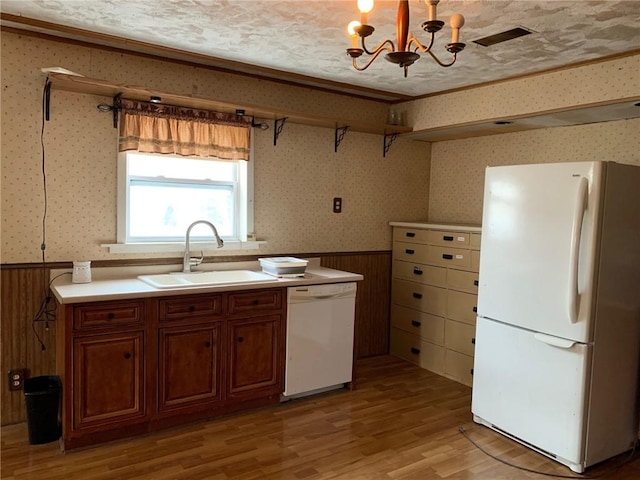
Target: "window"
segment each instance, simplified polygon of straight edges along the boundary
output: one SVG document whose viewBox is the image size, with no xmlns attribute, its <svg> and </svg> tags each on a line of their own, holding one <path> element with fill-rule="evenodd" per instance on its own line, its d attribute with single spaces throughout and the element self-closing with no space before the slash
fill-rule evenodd
<svg viewBox="0 0 640 480">
<path fill-rule="evenodd" d="M 118 244 L 183 242 L 188 226 L 196 220 L 207 220 L 214 224 L 220 235 L 226 242 L 246 241 L 248 232 L 252 232 L 252 163 L 241 160 L 232 161 L 228 160 L 220 161 L 210 158 L 189 157 L 128 151 L 119 153 L 118 171 Z M 197 225 L 191 232 L 191 240 L 212 242 L 212 232 L 205 225 Z"/>
</svg>

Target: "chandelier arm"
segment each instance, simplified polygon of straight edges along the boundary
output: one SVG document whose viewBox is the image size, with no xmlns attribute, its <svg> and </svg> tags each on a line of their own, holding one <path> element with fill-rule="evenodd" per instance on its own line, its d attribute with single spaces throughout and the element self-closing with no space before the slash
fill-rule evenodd
<svg viewBox="0 0 640 480">
<path fill-rule="evenodd" d="M 365 39 L 363 36 L 362 41 L 362 47 L 365 53 L 369 55 L 378 55 L 380 51 L 385 50 L 389 52 L 395 52 L 395 46 L 393 42 L 389 39 L 385 40 L 375 47 L 374 51 L 369 51 L 366 47 L 365 43 Z"/>
<path fill-rule="evenodd" d="M 416 37 L 412 34 L 408 43 L 407 50 L 411 50 L 410 49 L 411 44 L 415 44 L 416 47 L 414 51 L 416 52 L 419 50 L 425 53 L 430 52 L 431 49 L 434 43 L 435 33 L 430 33 L 430 40 L 429 45 L 425 47 Z"/>
<path fill-rule="evenodd" d="M 361 71 L 366 70 L 380 54 L 381 53 L 388 50 L 388 48 L 381 48 L 381 44 L 378 49 L 371 54 L 372 55 L 364 66 L 359 66 L 357 63 L 357 58 L 353 58 L 352 61 L 353 66 L 356 70 Z"/>
<path fill-rule="evenodd" d="M 452 66 L 455 62 L 457 58 L 457 54 L 452 52 L 451 57 L 451 62 L 449 63 L 444 63 L 437 58 L 430 50 L 429 50 L 425 52 L 428 53 L 433 59 L 435 61 L 441 66 L 443 67 L 447 67 Z"/>
</svg>

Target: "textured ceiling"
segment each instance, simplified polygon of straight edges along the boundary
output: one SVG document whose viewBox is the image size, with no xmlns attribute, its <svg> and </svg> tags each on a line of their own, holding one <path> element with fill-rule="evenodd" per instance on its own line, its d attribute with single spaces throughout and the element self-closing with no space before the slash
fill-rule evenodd
<svg viewBox="0 0 640 480">
<path fill-rule="evenodd" d="M 89 31 L 88 41 L 110 43 L 97 38 L 97 33 L 271 69 L 312 78 L 307 79 L 295 76 L 294 80 L 314 84 L 314 78 L 338 83 L 335 88 L 349 91 L 349 85 L 390 93 L 388 99 L 422 95 L 554 68 L 640 49 L 640 0 L 565 1 L 561 0 L 442 0 L 438 7 L 438 17 L 447 22 L 452 14 L 461 13 L 467 18 L 459 40 L 468 44 L 453 67 L 441 68 L 426 55 L 410 68 L 408 78 L 403 78 L 402 69 L 379 57 L 366 72 L 355 71 L 344 50 L 351 45 L 346 32 L 346 23 L 359 17 L 355 0 L 276 0 L 270 1 L 230 0 L 1 0 L 0 6 L 2 13 Z M 377 28 L 368 44 L 369 48 L 383 38 L 394 38 L 397 1 L 377 1 L 368 22 Z M 489 47 L 472 44 L 474 40 L 519 26 L 534 30 L 533 34 Z M 426 35 L 419 27 L 427 14 L 424 1 L 411 0 L 411 31 L 425 43 Z M 437 36 L 435 53 L 445 61 L 448 55 L 443 46 L 450 41 L 450 29 L 448 25 Z M 24 20 L 10 21 L 3 15 L 3 25 L 35 29 Z M 78 33 L 55 29 L 49 33 L 82 38 Z M 258 73 L 279 76 L 278 72 L 262 70 Z"/>
</svg>

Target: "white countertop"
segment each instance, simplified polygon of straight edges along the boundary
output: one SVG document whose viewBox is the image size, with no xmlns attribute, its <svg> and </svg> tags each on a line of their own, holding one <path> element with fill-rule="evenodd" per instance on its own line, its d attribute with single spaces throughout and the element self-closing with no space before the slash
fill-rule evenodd
<svg viewBox="0 0 640 480">
<path fill-rule="evenodd" d="M 435 223 L 404 222 L 394 222 L 389 223 L 390 226 L 395 227 L 401 227 L 417 229 L 433 229 L 449 231 L 459 231 L 461 230 L 476 233 L 481 233 L 481 225 L 461 224 Z"/>
<path fill-rule="evenodd" d="M 71 283 L 71 275 L 64 275 L 55 279 L 52 285 L 52 290 L 59 303 L 65 304 L 150 297 L 169 296 L 255 289 L 350 282 L 363 280 L 363 275 L 320 267 L 318 262 L 311 262 L 305 273 L 305 277 L 289 278 L 273 278 L 273 281 L 252 283 L 229 284 L 214 286 L 196 286 L 172 288 L 156 288 L 138 279 L 136 275 L 149 273 L 149 268 L 120 268 L 116 267 L 106 268 L 104 273 L 100 269 L 93 269 L 94 280 L 89 283 Z M 51 277 L 53 278 L 69 270 L 52 271 Z M 239 269 L 246 268 L 247 264 L 238 264 Z M 226 264 L 224 270 L 230 270 L 230 264 Z M 252 270 L 261 271 L 254 264 Z M 118 269 L 121 277 L 118 279 Z"/>
</svg>

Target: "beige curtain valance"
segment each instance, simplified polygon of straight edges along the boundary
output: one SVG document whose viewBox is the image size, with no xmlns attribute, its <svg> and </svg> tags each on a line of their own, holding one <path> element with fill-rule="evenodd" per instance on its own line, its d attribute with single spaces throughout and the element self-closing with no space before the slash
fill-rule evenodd
<svg viewBox="0 0 640 480">
<path fill-rule="evenodd" d="M 175 154 L 186 156 L 214 157 L 225 160 L 249 160 L 251 118 L 229 114 L 176 106 L 159 105 L 150 103 L 130 100 L 121 100 L 119 151 L 133 150 L 150 153 Z"/>
</svg>

